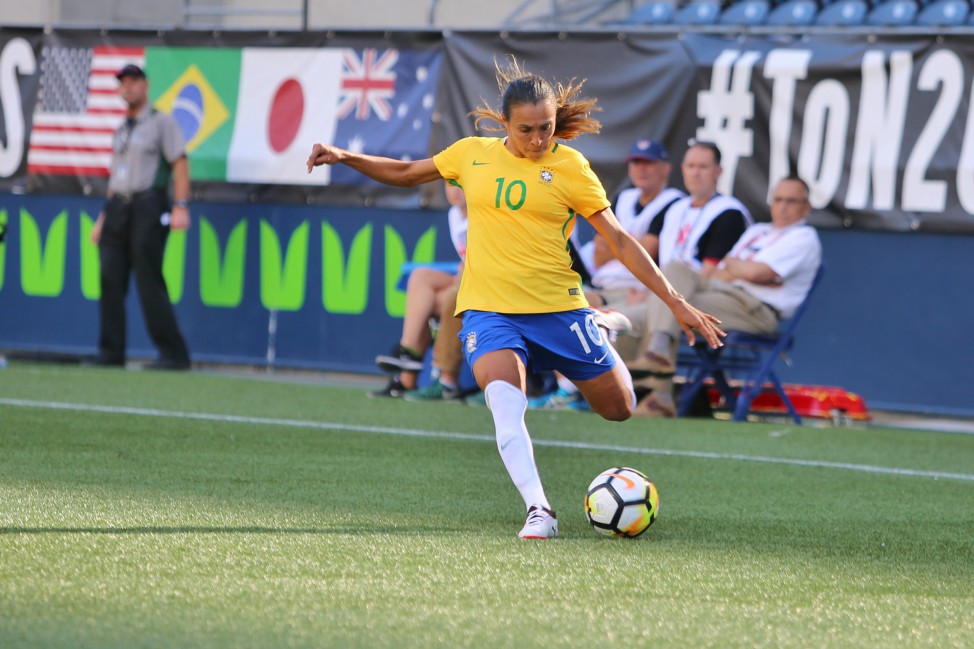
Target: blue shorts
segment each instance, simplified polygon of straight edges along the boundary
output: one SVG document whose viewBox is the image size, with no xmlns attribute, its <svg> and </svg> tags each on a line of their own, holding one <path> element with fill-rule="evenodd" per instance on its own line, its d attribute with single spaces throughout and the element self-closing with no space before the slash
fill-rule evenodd
<svg viewBox="0 0 974 649">
<path fill-rule="evenodd" d="M 533 372 L 556 370 L 571 380 L 586 380 L 594 378 L 615 367 L 615 357 L 602 330 L 596 324 L 594 311 L 588 307 L 571 311 L 537 314 L 503 314 L 491 312 L 468 310 L 462 314 L 463 327 L 459 334 L 465 356 L 471 368 L 483 354 L 500 350 L 513 350 Z"/>
</svg>

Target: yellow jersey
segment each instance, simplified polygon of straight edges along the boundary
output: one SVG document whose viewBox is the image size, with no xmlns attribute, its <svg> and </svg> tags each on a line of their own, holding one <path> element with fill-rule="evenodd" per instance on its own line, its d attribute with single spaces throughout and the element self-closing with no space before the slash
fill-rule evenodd
<svg viewBox="0 0 974 649">
<path fill-rule="evenodd" d="M 540 161 L 516 157 L 505 147 L 503 139 L 494 137 L 468 137 L 458 141 L 433 157 L 434 164 L 445 179 L 455 181 L 464 189 L 468 210 L 467 257 L 457 301 L 457 315 L 469 309 L 514 314 L 559 312 L 588 307 L 578 274 L 571 269 L 568 241 L 578 215 L 587 218 L 611 205 L 600 181 L 579 152 L 561 143 L 554 143 Z"/>
</svg>

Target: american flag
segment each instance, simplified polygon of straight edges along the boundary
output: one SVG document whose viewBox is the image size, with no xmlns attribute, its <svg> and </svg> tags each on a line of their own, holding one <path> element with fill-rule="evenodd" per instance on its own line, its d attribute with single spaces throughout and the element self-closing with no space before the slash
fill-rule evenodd
<svg viewBox="0 0 974 649">
<path fill-rule="evenodd" d="M 28 155 L 28 173 L 46 175 L 109 176 L 113 133 L 125 117 L 126 105 L 118 94 L 117 70 L 130 62 L 144 67 L 144 49 L 137 47 L 110 47 L 76 48 L 53 46 L 42 49 L 40 88 L 34 115 Z"/>
<path fill-rule="evenodd" d="M 364 49 L 361 60 L 353 50 L 347 48 L 343 54 L 343 67 L 340 102 L 336 116 L 341 119 L 349 115 L 354 109 L 356 120 L 367 120 L 372 110 L 381 120 L 386 121 L 392 116 L 393 111 L 388 100 L 393 98 L 396 92 L 396 74 L 393 69 L 399 58 L 398 50 L 387 49 L 377 58 L 377 49 Z"/>
</svg>

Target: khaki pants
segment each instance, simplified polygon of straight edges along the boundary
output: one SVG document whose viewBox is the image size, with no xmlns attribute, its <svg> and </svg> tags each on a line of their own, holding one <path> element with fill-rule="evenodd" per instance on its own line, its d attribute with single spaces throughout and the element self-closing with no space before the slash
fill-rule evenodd
<svg viewBox="0 0 974 649">
<path fill-rule="evenodd" d="M 689 303 L 721 320 L 721 329 L 733 329 L 762 334 L 775 332 L 778 327 L 778 317 L 771 308 L 738 286 L 719 280 L 708 280 L 699 275 L 695 270 L 680 262 L 672 262 L 662 269 L 663 273 L 677 291 L 684 295 Z M 666 333 L 673 339 L 672 358 L 676 357 L 676 349 L 682 332 L 672 312 L 662 300 L 654 295 L 648 301 L 645 315 L 647 321 L 640 350 L 645 349 L 654 333 Z"/>
</svg>

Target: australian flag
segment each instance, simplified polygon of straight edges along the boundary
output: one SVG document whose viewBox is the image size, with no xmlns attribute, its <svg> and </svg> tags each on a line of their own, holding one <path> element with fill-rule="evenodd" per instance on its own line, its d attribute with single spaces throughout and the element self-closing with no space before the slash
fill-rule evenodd
<svg viewBox="0 0 974 649">
<path fill-rule="evenodd" d="M 365 48 L 344 50 L 339 103 L 336 115 L 336 128 L 333 141 L 335 145 L 352 151 L 404 160 L 423 159 L 435 153 L 429 150 L 431 123 L 442 59 L 440 51 L 425 51 Z M 353 185 L 373 182 L 361 174 L 342 165 L 332 167 L 331 185 Z"/>
</svg>

